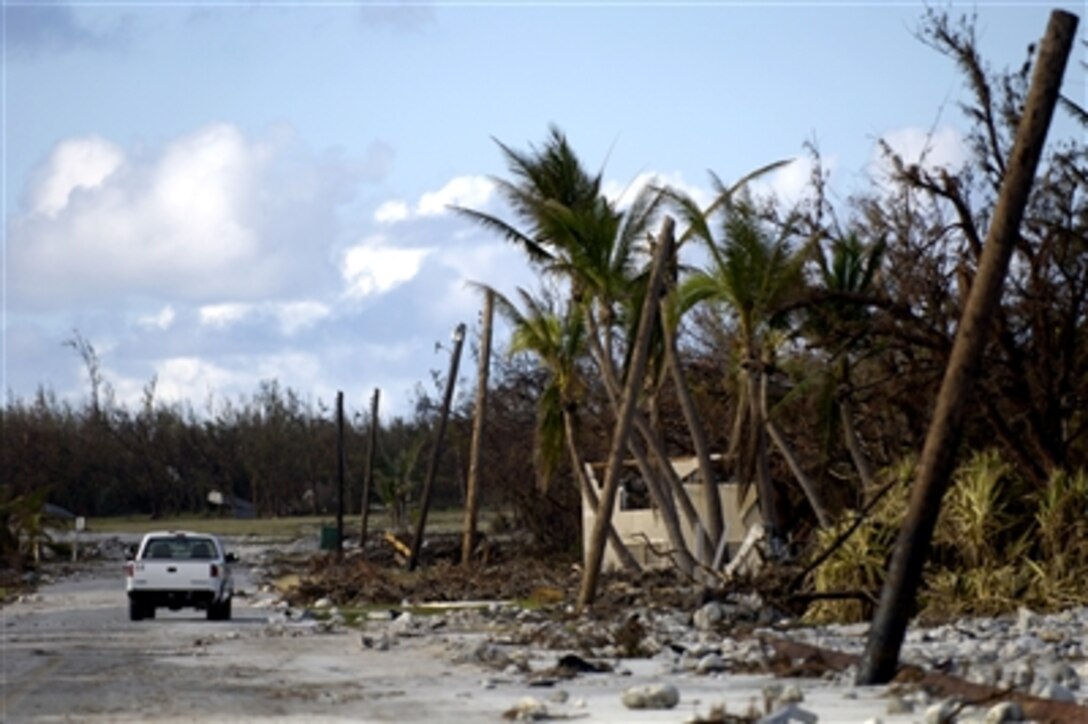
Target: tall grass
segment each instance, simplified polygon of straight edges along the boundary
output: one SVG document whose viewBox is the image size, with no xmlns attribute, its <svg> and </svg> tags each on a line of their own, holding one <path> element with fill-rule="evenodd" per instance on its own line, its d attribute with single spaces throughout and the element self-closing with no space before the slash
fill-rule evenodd
<svg viewBox="0 0 1088 724">
<path fill-rule="evenodd" d="M 1084 471 L 1055 473 L 1042 490 L 1032 490 L 995 451 L 978 451 L 956 470 L 935 530 L 930 561 L 924 572 L 924 585 L 919 594 L 920 616 L 937 620 L 966 614 L 993 615 L 1025 605 L 1041 611 L 1088 603 L 1088 475 Z M 908 460 L 882 474 L 884 481 L 896 481 L 888 496 L 871 513 L 854 535 L 813 573 L 816 591 L 863 591 L 877 597 L 906 509 L 910 482 L 913 477 L 913 461 Z M 857 601 L 825 601 L 811 607 L 805 617 L 812 621 L 863 621 L 867 613 Z M 845 527 L 845 523 L 835 529 L 822 531 L 814 548 L 819 553 Z"/>
</svg>

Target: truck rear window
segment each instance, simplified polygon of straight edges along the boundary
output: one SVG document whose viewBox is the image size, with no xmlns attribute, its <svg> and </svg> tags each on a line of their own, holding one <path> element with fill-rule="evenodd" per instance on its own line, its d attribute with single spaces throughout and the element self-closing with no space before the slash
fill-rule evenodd
<svg viewBox="0 0 1088 724">
<path fill-rule="evenodd" d="M 177 559 L 186 560 L 207 560 L 216 558 L 216 548 L 214 542 L 209 538 L 186 537 L 160 537 L 149 540 L 141 557 L 142 559 L 153 560 Z"/>
</svg>

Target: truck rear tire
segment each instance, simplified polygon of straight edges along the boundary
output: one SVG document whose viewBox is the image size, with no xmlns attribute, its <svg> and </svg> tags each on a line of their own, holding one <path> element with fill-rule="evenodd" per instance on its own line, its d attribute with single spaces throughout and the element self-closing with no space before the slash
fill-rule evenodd
<svg viewBox="0 0 1088 724">
<path fill-rule="evenodd" d="M 207 619 L 210 621 L 222 621 L 231 619 L 231 607 L 232 599 L 229 598 L 223 601 L 210 603 L 207 610 Z"/>
<path fill-rule="evenodd" d="M 144 619 L 155 619 L 155 607 L 144 603 L 136 599 L 129 598 L 129 617 L 131 621 L 138 621 Z"/>
</svg>

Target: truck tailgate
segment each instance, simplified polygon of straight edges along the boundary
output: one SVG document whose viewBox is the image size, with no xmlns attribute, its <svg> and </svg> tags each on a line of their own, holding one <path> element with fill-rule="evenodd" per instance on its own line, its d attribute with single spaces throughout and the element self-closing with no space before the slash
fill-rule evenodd
<svg viewBox="0 0 1088 724">
<path fill-rule="evenodd" d="M 211 574 L 211 564 L 206 561 L 145 561 L 135 561 L 134 572 L 131 580 L 132 590 L 152 590 L 195 589 L 199 588 L 216 589 L 218 581 Z"/>
</svg>

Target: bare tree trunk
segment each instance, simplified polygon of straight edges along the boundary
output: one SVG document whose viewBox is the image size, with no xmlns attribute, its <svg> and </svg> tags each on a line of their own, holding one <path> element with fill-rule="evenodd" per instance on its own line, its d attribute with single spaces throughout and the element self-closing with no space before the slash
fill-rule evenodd
<svg viewBox="0 0 1088 724">
<path fill-rule="evenodd" d="M 1006 273 L 1038 166 L 1078 22 L 1077 16 L 1056 9 L 1052 13 L 1042 42 L 1029 91 L 976 274 L 960 322 L 919 463 L 907 513 L 896 544 L 857 677 L 858 685 L 886 684 L 896 672 L 902 644 L 945 491 L 954 467 L 965 408 L 992 326 L 995 309 L 999 306 Z"/>
<path fill-rule="evenodd" d="M 763 373 L 761 363 L 757 360 L 750 360 L 744 374 L 748 384 L 746 394 L 749 411 L 749 421 L 752 439 L 755 480 L 761 511 L 772 547 L 781 540 L 784 530 L 777 490 L 775 488 L 770 473 L 766 431 L 763 420 L 760 391 L 762 384 Z"/>
<path fill-rule="evenodd" d="M 667 481 L 680 510 L 688 521 L 697 535 L 702 534 L 703 542 L 710 551 L 714 551 L 717 541 L 711 540 L 705 526 L 681 481 L 676 473 L 660 440 L 654 433 L 644 415 L 636 411 L 633 423 L 643 439 L 650 453 Z"/>
<path fill-rule="evenodd" d="M 564 411 L 563 415 L 566 443 L 573 470 L 580 489 L 594 517 L 599 514 L 599 497 L 591 482 L 585 474 L 584 462 L 577 448 L 575 438 L 573 420 L 569 412 Z M 641 571 L 641 567 L 621 538 L 613 525 L 609 525 L 608 541 L 615 552 L 622 566 L 628 571 L 637 572 Z"/>
<path fill-rule="evenodd" d="M 407 566 L 409 571 L 415 570 L 422 545 L 434 481 L 443 447 L 445 433 L 464 339 L 465 326 L 462 322 L 454 331 L 454 348 L 451 354 L 451 363 L 441 410 L 438 429 L 433 447 L 421 497 L 419 517 Z"/>
<path fill-rule="evenodd" d="M 683 536 L 676 508 L 677 500 L 696 533 L 701 530 L 706 534 L 695 509 L 682 485 L 677 479 L 662 445 L 642 413 L 637 410 L 633 413 L 632 423 L 639 432 L 658 465 L 658 471 L 669 478 L 672 496 L 658 484 L 659 475 L 650 464 L 644 451 L 629 440 L 628 447 L 661 515 L 682 572 L 689 573 L 694 569 L 694 562 Z M 611 358 L 600 348 L 597 333 L 590 334 L 590 343 L 598 357 L 598 364 L 611 405 L 618 411 L 621 392 L 615 369 L 611 366 Z M 713 549 L 714 543 L 707 538 L 704 542 Z"/>
<path fill-rule="evenodd" d="M 376 455 L 377 433 L 378 427 L 379 389 L 375 389 L 371 401 L 371 417 L 369 433 L 369 440 L 365 465 L 364 478 L 361 506 L 361 518 L 360 549 L 364 551 L 368 532 L 368 521 L 371 493 L 373 486 L 373 479 L 374 463 Z"/>
<path fill-rule="evenodd" d="M 839 403 L 839 409 L 845 444 L 861 480 L 861 486 L 863 491 L 871 490 L 874 484 L 875 478 L 870 461 L 862 448 L 860 438 L 853 420 L 852 406 L 848 398 L 844 396 Z M 863 500 L 863 495 L 859 495 L 859 501 Z"/>
<path fill-rule="evenodd" d="M 760 397 L 761 401 L 761 413 L 763 417 L 764 426 L 772 441 L 786 460 L 788 466 L 798 482 L 815 513 L 820 527 L 827 528 L 832 524 L 833 520 L 817 492 L 814 484 L 805 473 L 788 442 L 777 426 L 770 418 L 768 410 L 767 391 L 767 376 L 765 372 L 761 379 Z"/>
<path fill-rule="evenodd" d="M 596 596 L 607 533 L 611 523 L 611 516 L 619 484 L 623 454 L 626 448 L 632 417 L 637 408 L 637 397 L 645 371 L 651 332 L 656 322 L 658 300 L 661 290 L 665 265 L 673 251 L 673 236 L 674 222 L 671 217 L 665 217 L 653 261 L 625 387 L 611 446 L 602 493 L 590 541 L 590 550 L 579 593 L 578 608 L 583 611 L 593 603 Z"/>
<path fill-rule="evenodd" d="M 462 546 L 462 566 L 467 567 L 471 564 L 472 554 L 475 547 L 478 508 L 480 463 L 483 433 L 486 414 L 488 384 L 491 350 L 494 298 L 493 290 L 488 289 L 485 294 L 478 374 L 468 476 L 466 488 L 465 516 Z"/>
<path fill-rule="evenodd" d="M 716 547 L 723 534 L 724 520 L 718 486 L 714 475 L 713 468 L 704 430 L 693 401 L 679 362 L 675 330 L 670 330 L 665 322 L 665 306 L 662 302 L 662 316 L 666 363 L 676 389 L 677 395 L 693 444 L 704 488 L 704 493 L 708 515 L 707 530 Z"/>
</svg>

